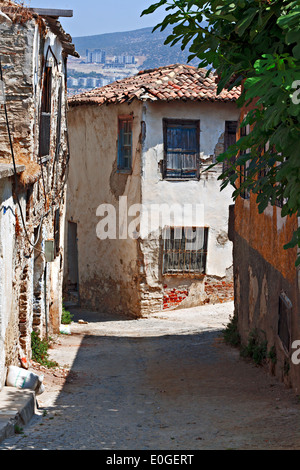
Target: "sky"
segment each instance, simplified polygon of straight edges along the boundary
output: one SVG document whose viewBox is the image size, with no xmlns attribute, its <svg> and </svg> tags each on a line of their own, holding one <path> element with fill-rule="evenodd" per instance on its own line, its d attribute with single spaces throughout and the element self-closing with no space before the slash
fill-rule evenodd
<svg viewBox="0 0 300 470">
<path fill-rule="evenodd" d="M 30 7 L 60 9 L 66 9 L 73 10 L 73 18 L 59 18 L 64 30 L 73 37 L 94 35 L 115 32 L 129 31 L 146 27 L 154 26 L 158 23 L 166 16 L 162 7 L 159 11 L 141 18 L 140 16 L 143 10 L 155 2 L 155 0 L 25 0 L 24 4 Z"/>
</svg>

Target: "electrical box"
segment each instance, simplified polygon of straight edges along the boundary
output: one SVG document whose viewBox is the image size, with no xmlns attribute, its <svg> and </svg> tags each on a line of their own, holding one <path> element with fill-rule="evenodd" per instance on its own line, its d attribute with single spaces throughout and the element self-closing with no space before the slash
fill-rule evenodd
<svg viewBox="0 0 300 470">
<path fill-rule="evenodd" d="M 53 262 L 55 258 L 54 254 L 55 244 L 54 240 L 52 239 L 48 240 L 45 240 L 45 251 L 44 249 L 45 258 L 46 262 Z"/>
</svg>

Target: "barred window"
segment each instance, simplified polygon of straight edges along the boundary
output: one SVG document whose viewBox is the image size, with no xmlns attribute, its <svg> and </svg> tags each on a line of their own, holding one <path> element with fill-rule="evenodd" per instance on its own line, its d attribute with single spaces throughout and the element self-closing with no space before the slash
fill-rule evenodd
<svg viewBox="0 0 300 470">
<path fill-rule="evenodd" d="M 199 178 L 200 170 L 199 147 L 200 135 L 200 121 L 189 120 L 163 119 L 164 143 L 164 178 L 171 179 L 195 179 Z"/>
<path fill-rule="evenodd" d="M 169 227 L 164 230 L 163 239 L 163 274 L 205 274 L 206 270 L 208 236 L 208 228 L 204 227 Z"/>
</svg>

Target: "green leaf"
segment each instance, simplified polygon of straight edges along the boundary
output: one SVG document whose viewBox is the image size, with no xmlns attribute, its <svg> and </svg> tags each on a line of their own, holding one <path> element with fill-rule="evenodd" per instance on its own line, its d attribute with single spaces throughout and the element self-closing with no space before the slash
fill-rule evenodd
<svg viewBox="0 0 300 470">
<path fill-rule="evenodd" d="M 241 37 L 245 32 L 246 30 L 250 25 L 257 14 L 258 12 L 256 8 L 252 8 L 254 9 L 249 9 L 248 8 L 247 13 L 242 20 L 237 23 L 235 29 L 236 33 Z"/>
<path fill-rule="evenodd" d="M 300 43 L 298 44 L 293 49 L 293 56 L 298 60 L 300 60 Z"/>
</svg>

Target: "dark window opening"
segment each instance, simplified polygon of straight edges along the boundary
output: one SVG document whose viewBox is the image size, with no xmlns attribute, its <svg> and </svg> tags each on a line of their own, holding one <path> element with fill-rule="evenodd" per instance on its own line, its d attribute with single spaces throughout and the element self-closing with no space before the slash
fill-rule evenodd
<svg viewBox="0 0 300 470">
<path fill-rule="evenodd" d="M 240 165 L 240 175 L 239 179 L 240 187 L 245 183 L 247 176 L 247 171 L 248 161 L 247 163 Z M 246 188 L 243 188 L 240 194 L 243 199 L 248 199 L 250 198 L 250 194 L 249 190 L 245 187 Z M 241 127 L 240 137 L 243 137 L 247 135 L 247 132 L 246 127 Z M 244 150 L 240 152 L 240 156 L 246 155 L 247 152 L 248 151 Z"/>
<path fill-rule="evenodd" d="M 279 304 L 278 327 L 278 335 L 285 350 L 288 354 L 290 352 L 291 344 L 291 323 L 292 303 L 284 293 L 282 293 L 279 298 Z"/>
<path fill-rule="evenodd" d="M 206 270 L 208 236 L 208 228 L 200 227 L 171 227 L 165 229 L 163 236 L 163 274 L 205 274 Z"/>
<path fill-rule="evenodd" d="M 224 152 L 226 152 L 230 146 L 234 145 L 236 142 L 237 125 L 238 125 L 237 121 L 225 121 L 225 125 L 224 146 Z M 223 165 L 223 172 L 224 172 L 228 171 L 231 166 L 235 163 L 235 156 L 228 160 L 224 160 Z"/>
<path fill-rule="evenodd" d="M 49 155 L 50 151 L 50 139 L 51 117 L 51 109 L 52 87 L 52 67 L 46 67 L 45 70 L 43 82 L 42 98 L 41 109 L 40 132 L 40 157 Z"/>
<path fill-rule="evenodd" d="M 45 69 L 43 82 L 42 101 L 41 107 L 41 111 L 45 113 L 51 113 L 51 107 L 52 87 L 52 67 L 46 67 Z"/>
<path fill-rule="evenodd" d="M 68 231 L 67 235 L 68 239 L 67 244 L 67 251 L 68 273 L 68 292 L 71 293 L 73 292 L 78 293 L 79 291 L 79 279 L 78 256 L 78 248 L 77 227 L 77 223 L 72 222 L 68 220 Z"/>
<path fill-rule="evenodd" d="M 124 117 L 119 117 L 118 132 L 118 170 L 123 171 L 131 171 L 132 165 L 132 126 L 133 120 L 132 116 L 128 116 Z"/>
<path fill-rule="evenodd" d="M 30 212 L 32 201 L 33 190 L 33 186 L 32 186 L 28 188 L 26 194 L 26 220 L 28 221 L 30 217 Z"/>
<path fill-rule="evenodd" d="M 54 219 L 54 257 L 57 257 L 59 253 L 60 249 L 60 211 L 58 208 L 55 212 Z"/>
<path fill-rule="evenodd" d="M 164 163 L 163 176 L 167 179 L 198 179 L 200 174 L 200 160 L 199 156 L 200 146 L 200 121 L 164 119 L 163 122 L 164 144 Z"/>
</svg>

